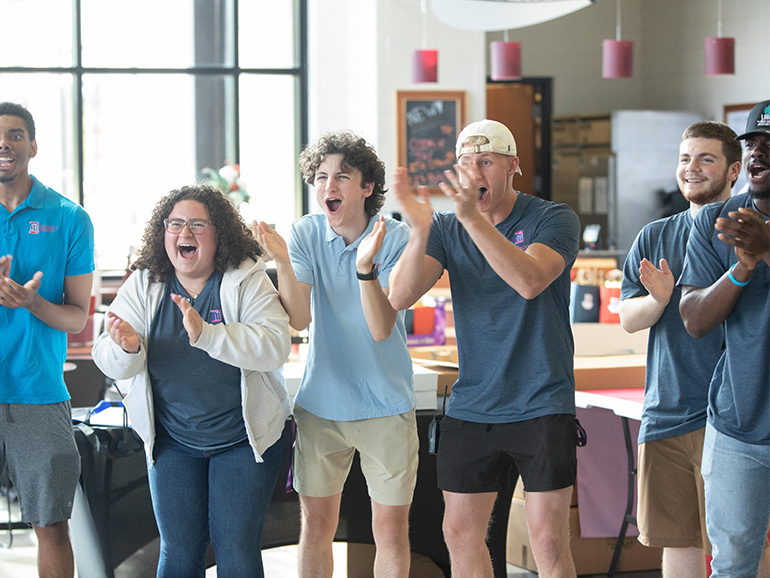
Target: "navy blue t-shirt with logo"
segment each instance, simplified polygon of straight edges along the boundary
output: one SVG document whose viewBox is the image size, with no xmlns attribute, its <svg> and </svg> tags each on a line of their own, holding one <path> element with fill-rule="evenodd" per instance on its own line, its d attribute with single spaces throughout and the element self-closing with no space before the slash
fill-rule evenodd
<svg viewBox="0 0 770 578">
<path fill-rule="evenodd" d="M 220 300 L 222 273 L 215 271 L 208 280 L 202 292 L 194 299 L 190 298 L 173 272 L 166 283 L 163 297 L 151 325 L 148 348 L 148 366 L 153 392 L 156 425 L 161 433 L 165 432 L 177 441 L 195 449 L 210 450 L 231 446 L 247 438 L 242 412 L 240 384 L 241 373 L 239 368 L 211 358 L 206 352 L 191 345 L 183 323 L 183 315 L 171 298 L 171 292 L 186 297 L 205 322 L 212 324 L 225 323 Z"/>
<path fill-rule="evenodd" d="M 567 205 L 557 204 L 535 197 L 519 193 L 511 213 L 495 227 L 508 240 L 523 251 L 534 242 L 542 244 L 561 254 L 565 263 L 564 271 L 539 295 L 530 301 L 519 294 L 496 273 L 453 213 L 435 213 L 426 254 L 438 260 L 449 273 L 459 358 L 459 379 L 453 387 L 447 414 L 456 418 L 479 423 L 502 423 L 522 421 L 549 415 L 575 413 L 573 364 L 574 346 L 569 317 L 570 269 L 577 256 L 579 241 L 579 219 Z"/>
</svg>

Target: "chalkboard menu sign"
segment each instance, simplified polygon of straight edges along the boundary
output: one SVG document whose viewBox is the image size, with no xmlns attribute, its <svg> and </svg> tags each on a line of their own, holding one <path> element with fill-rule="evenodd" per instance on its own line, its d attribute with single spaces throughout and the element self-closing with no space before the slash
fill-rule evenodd
<svg viewBox="0 0 770 578">
<path fill-rule="evenodd" d="M 438 183 L 446 180 L 443 175 L 443 171 L 452 168 L 455 162 L 455 145 L 457 136 L 465 122 L 465 91 L 398 91 L 397 96 L 398 144 L 398 161 L 400 166 L 407 168 L 413 186 L 426 186 L 439 193 Z"/>
</svg>

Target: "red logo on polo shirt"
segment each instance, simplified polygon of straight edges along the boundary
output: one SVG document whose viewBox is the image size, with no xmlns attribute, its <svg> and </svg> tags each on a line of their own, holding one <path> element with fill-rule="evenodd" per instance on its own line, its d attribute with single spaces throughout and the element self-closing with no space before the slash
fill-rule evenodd
<svg viewBox="0 0 770 578">
<path fill-rule="evenodd" d="M 29 234 L 33 234 L 35 235 L 41 232 L 54 232 L 57 228 L 56 226 L 44 225 L 40 225 L 39 222 L 31 221 L 29 223 L 30 225 Z"/>
</svg>

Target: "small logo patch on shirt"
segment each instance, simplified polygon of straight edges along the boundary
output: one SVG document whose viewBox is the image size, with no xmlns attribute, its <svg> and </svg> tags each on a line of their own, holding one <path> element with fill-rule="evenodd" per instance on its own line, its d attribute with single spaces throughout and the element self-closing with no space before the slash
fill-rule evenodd
<svg viewBox="0 0 770 578">
<path fill-rule="evenodd" d="M 58 227 L 47 225 L 41 225 L 39 222 L 33 221 L 28 222 L 30 226 L 29 230 L 29 234 L 37 235 L 42 232 L 54 232 Z"/>
<path fill-rule="evenodd" d="M 524 234 L 523 230 L 520 230 L 514 233 L 514 243 L 518 245 L 524 242 Z"/>
<path fill-rule="evenodd" d="M 211 310 L 210 313 L 210 321 L 213 325 L 214 324 L 222 322 L 222 315 L 221 310 Z"/>
</svg>

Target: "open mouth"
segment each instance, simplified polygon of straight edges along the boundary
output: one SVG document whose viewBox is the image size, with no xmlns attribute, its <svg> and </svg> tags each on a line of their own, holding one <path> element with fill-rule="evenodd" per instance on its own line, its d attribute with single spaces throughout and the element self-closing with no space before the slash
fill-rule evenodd
<svg viewBox="0 0 770 578">
<path fill-rule="evenodd" d="M 197 251 L 197 247 L 192 245 L 184 244 L 179 244 L 178 248 L 180 255 L 184 258 L 191 258 Z"/>
<path fill-rule="evenodd" d="M 0 157 L 0 169 L 6 169 L 10 167 L 13 163 L 13 159 L 9 157 Z"/>
<path fill-rule="evenodd" d="M 480 187 L 479 190 L 480 191 L 479 196 L 479 202 L 483 202 L 486 198 L 487 197 L 488 189 L 485 187 Z"/>
<path fill-rule="evenodd" d="M 330 213 L 334 213 L 338 210 L 342 203 L 343 202 L 339 199 L 334 198 L 330 198 L 326 200 L 326 205 Z"/>
<path fill-rule="evenodd" d="M 766 178 L 770 169 L 769 167 L 760 163 L 753 163 L 749 165 L 749 169 L 748 171 L 751 179 L 756 180 Z"/>
</svg>

